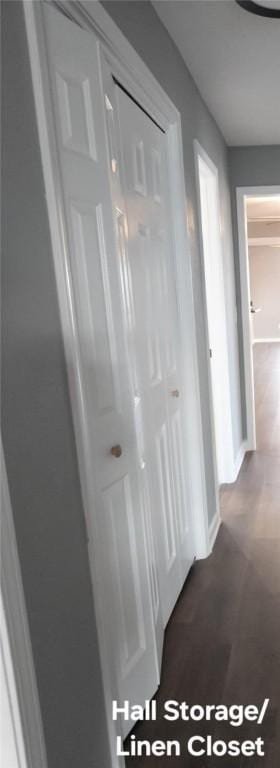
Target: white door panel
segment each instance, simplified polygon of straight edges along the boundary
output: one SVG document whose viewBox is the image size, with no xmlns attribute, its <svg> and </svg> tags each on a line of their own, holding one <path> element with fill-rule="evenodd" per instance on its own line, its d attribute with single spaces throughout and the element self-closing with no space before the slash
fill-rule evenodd
<svg viewBox="0 0 280 768">
<path fill-rule="evenodd" d="M 136 383 L 134 397 L 141 400 L 142 429 L 147 459 L 147 473 L 150 491 L 152 528 L 157 555 L 162 614 L 165 624 L 173 608 L 192 560 L 192 545 L 188 519 L 186 465 L 181 427 L 183 416 L 178 341 L 178 317 L 175 290 L 174 264 L 172 260 L 172 239 L 171 235 L 165 135 L 138 106 L 119 88 L 115 85 L 115 99 L 118 114 L 122 196 L 122 209 L 125 213 L 126 259 L 127 278 L 125 282 L 129 287 L 129 301 L 132 308 L 133 322 L 129 329 Z"/>
<path fill-rule="evenodd" d="M 103 82 L 107 121 L 108 150 L 113 208 L 115 213 L 115 225 L 118 256 L 118 265 L 122 290 L 122 307 L 125 329 L 127 357 L 127 373 L 130 391 L 137 448 L 137 467 L 141 491 L 141 502 L 144 515 L 147 547 L 149 554 L 149 566 L 152 601 L 159 668 L 161 663 L 163 643 L 163 622 L 160 598 L 158 559 L 156 550 L 150 477 L 149 465 L 149 454 L 145 431 L 144 417 L 145 405 L 145 384 L 149 368 L 151 377 L 156 380 L 159 376 L 159 356 L 158 343 L 155 337 L 147 338 L 147 317 L 151 311 L 151 303 L 143 305 L 147 289 L 148 294 L 150 277 L 144 244 L 147 244 L 148 234 L 146 226 L 136 227 L 132 253 L 128 250 L 127 243 L 128 228 L 125 201 L 120 176 L 121 154 L 117 124 L 116 87 L 107 63 L 103 60 Z M 145 168 L 141 169 L 142 174 L 139 195 L 143 195 L 146 183 Z M 142 254 L 145 269 L 141 269 L 141 262 L 136 256 Z M 135 292 L 135 286 L 140 287 Z"/>
<path fill-rule="evenodd" d="M 104 626 L 110 660 L 117 682 L 116 697 L 141 703 L 152 696 L 158 684 L 158 670 L 153 615 L 155 597 L 150 587 L 151 547 L 147 541 L 143 492 L 140 488 L 137 466 L 139 450 L 136 437 L 129 381 L 122 315 L 121 284 L 115 249 L 115 235 L 108 172 L 103 101 L 100 85 L 98 45 L 94 35 L 81 30 L 52 9 L 46 8 L 49 62 L 66 222 L 66 233 L 71 269 L 70 279 L 72 284 L 84 375 L 87 410 L 85 417 L 94 460 L 92 468 L 96 489 L 96 506 L 92 513 L 97 516 L 99 560 L 101 564 L 100 581 Z M 127 722 L 123 728 L 124 736 L 130 726 Z"/>
</svg>

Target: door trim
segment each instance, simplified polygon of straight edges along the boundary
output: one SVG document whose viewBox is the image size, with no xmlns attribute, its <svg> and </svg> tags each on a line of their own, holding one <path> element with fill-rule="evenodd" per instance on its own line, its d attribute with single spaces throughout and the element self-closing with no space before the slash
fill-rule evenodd
<svg viewBox="0 0 280 768">
<path fill-rule="evenodd" d="M 221 483 L 232 483 L 236 480 L 234 453 L 233 440 L 232 415 L 230 391 L 230 383 L 229 364 L 227 340 L 227 331 L 226 312 L 222 241 L 220 213 L 219 174 L 216 166 L 212 160 L 198 141 L 194 140 L 195 165 L 199 216 L 199 230 L 201 250 L 203 262 L 204 288 L 204 295 L 206 315 L 207 333 L 208 338 L 208 323 L 209 311 L 207 297 L 205 257 L 205 252 L 203 242 L 203 234 L 202 215 L 200 193 L 200 181 L 199 160 L 203 162 L 207 170 L 214 180 L 217 198 L 220 241 L 219 254 L 216 256 L 220 263 L 221 281 L 219 295 L 217 299 L 220 305 L 220 310 L 224 327 L 221 335 L 219 341 L 220 358 L 224 376 L 223 393 L 224 400 L 221 406 L 223 412 L 224 438 L 225 438 L 222 451 L 222 472 Z M 213 392 L 211 398 L 213 420 L 212 448 L 215 463 L 217 451 L 221 452 L 221 447 L 217 442 L 215 419 L 214 415 Z M 211 391 L 213 387 L 210 365 L 210 356 L 207 356 L 207 361 Z"/>
<path fill-rule="evenodd" d="M 246 216 L 245 204 L 247 196 L 254 197 L 280 195 L 280 186 L 255 186 L 251 187 L 236 187 L 237 218 L 239 257 L 240 285 L 241 295 L 241 321 L 243 349 L 245 388 L 246 422 L 246 450 L 251 451 L 256 450 L 256 433 L 255 410 L 254 382 L 253 359 L 250 325 L 250 281 Z"/>
<path fill-rule="evenodd" d="M 13 665 L 13 676 L 9 676 L 9 665 L 4 665 L 8 678 L 8 686 L 11 697 L 11 706 L 14 724 L 14 730 L 20 765 L 24 768 L 47 768 L 47 760 L 38 692 L 27 616 L 20 569 L 6 469 L 2 441 L 0 445 L 1 477 L 1 560 L 2 567 L 1 580 L 1 596 L 3 602 L 6 630 L 4 625 L 2 636 L 4 659 L 8 659 L 11 654 Z M 7 647 L 7 640 L 9 641 L 10 653 Z M 13 692 L 18 698 L 14 702 Z M 16 693 L 14 689 L 14 682 L 16 686 Z"/>
<path fill-rule="evenodd" d="M 186 199 L 180 114 L 153 76 L 102 6 L 97 2 L 56 2 L 52 4 L 64 12 L 66 16 L 88 30 L 93 30 L 99 39 L 100 57 L 105 56 L 111 67 L 112 72 L 165 130 L 167 135 L 169 172 L 172 195 L 172 210 L 176 259 L 176 276 L 181 332 L 185 341 L 185 328 L 189 329 L 183 364 L 183 373 L 188 393 L 186 438 L 192 449 L 188 451 L 190 462 L 189 474 L 192 480 L 190 491 L 190 521 L 193 531 L 196 558 L 207 557 L 211 550 L 208 528 L 207 501 L 196 343 L 189 236 L 187 229 L 185 206 Z M 77 320 L 71 287 L 69 258 L 65 244 L 61 184 L 58 169 L 56 142 L 48 69 L 44 23 L 43 2 L 24 3 L 25 17 L 42 162 L 59 306 L 69 385 L 84 508 L 87 526 L 89 557 L 97 622 L 107 721 L 107 729 L 111 752 L 112 767 L 122 768 L 124 761 L 116 758 L 115 749 L 116 724 L 111 719 L 112 698 L 111 693 L 115 686 L 113 673 L 106 657 L 102 616 L 102 591 L 99 587 L 99 577 L 96 553 L 97 546 L 96 525 L 93 514 L 95 494 L 91 469 L 91 462 L 86 421 L 87 405 L 84 399 Z"/>
</svg>

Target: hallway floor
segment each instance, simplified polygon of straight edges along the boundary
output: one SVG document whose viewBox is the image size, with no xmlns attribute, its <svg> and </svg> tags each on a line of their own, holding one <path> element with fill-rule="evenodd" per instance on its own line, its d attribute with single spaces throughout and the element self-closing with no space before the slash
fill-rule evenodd
<svg viewBox="0 0 280 768">
<path fill-rule="evenodd" d="M 159 716 L 156 723 L 139 723 L 134 731 L 136 739 L 178 739 L 182 746 L 182 758 L 128 758 L 126 764 L 128 768 L 184 767 L 211 768 L 236 766 L 243 768 L 249 764 L 256 768 L 259 764 L 263 768 L 279 768 L 280 762 L 280 344 L 256 344 L 254 350 L 257 429 L 257 452 L 246 456 L 237 481 L 234 485 L 224 487 L 221 493 L 221 502 L 223 522 L 211 558 L 197 563 L 191 572 L 167 627 L 162 668 L 162 681 L 157 696 Z M 220 723 L 206 724 L 177 722 L 169 723 L 161 718 L 162 704 L 168 698 L 195 704 L 261 704 L 266 697 L 270 698 L 270 704 L 262 726 L 246 724 L 245 728 L 236 728 Z M 244 740 L 261 736 L 265 741 L 265 757 L 237 758 L 193 758 L 184 756 L 184 744 L 191 735 L 212 733 L 215 738 Z"/>
</svg>

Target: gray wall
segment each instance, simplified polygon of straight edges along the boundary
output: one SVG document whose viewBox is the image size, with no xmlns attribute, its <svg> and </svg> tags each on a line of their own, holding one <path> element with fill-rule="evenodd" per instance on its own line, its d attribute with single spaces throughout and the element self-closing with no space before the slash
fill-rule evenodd
<svg viewBox="0 0 280 768">
<path fill-rule="evenodd" d="M 279 145 L 275 146 L 233 147 L 229 148 L 229 163 L 231 183 L 232 189 L 241 186 L 267 186 L 280 184 L 280 125 L 279 127 Z"/>
<path fill-rule="evenodd" d="M 193 141 L 196 137 L 218 168 L 219 175 L 223 240 L 224 268 L 226 295 L 231 392 L 233 420 L 234 448 L 236 455 L 240 446 L 242 434 L 238 340 L 237 334 L 235 285 L 231 221 L 230 196 L 226 146 L 221 134 L 203 101 L 179 53 L 150 3 L 143 1 L 126 2 L 113 0 L 102 3 L 130 42 L 140 55 L 181 113 L 188 217 L 192 224 L 191 238 L 193 283 L 195 296 L 197 339 L 199 358 L 201 404 L 203 420 L 209 506 L 211 516 L 215 507 L 211 447 L 211 430 L 209 418 L 209 383 L 207 375 L 206 319 L 203 310 L 204 296 L 201 255 L 199 249 L 197 196 L 196 191 Z"/>
<path fill-rule="evenodd" d="M 267 186 L 280 185 L 280 143 L 276 146 L 233 147 L 228 149 L 232 210 L 233 234 L 233 239 L 235 258 L 235 269 L 237 304 L 238 333 L 240 356 L 241 405 L 242 409 L 242 414 L 243 434 L 246 438 L 245 393 L 244 356 L 243 339 L 241 319 L 241 301 L 239 255 L 236 198 L 236 188 L 244 186 Z M 279 128 L 279 143 L 280 141 L 280 126 Z"/>
<path fill-rule="evenodd" d="M 2 3 L 3 25 L 3 136 L 4 146 L 3 169 L 3 313 L 2 368 L 4 372 L 2 388 L 2 430 L 8 477 L 44 726 L 49 768 L 108 768 L 109 764 L 95 620 L 93 607 L 84 519 L 80 490 L 56 292 L 37 132 L 22 8 L 19 2 Z"/>
</svg>

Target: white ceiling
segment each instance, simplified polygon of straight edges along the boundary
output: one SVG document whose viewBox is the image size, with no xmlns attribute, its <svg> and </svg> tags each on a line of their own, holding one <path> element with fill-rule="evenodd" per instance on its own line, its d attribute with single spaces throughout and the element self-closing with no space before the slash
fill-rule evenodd
<svg viewBox="0 0 280 768">
<path fill-rule="evenodd" d="M 254 221 L 261 220 L 272 220 L 270 221 L 280 220 L 280 196 L 275 196 L 268 197 L 247 197 L 246 200 L 247 216 L 248 220 Z"/>
<path fill-rule="evenodd" d="M 153 6 L 182 55 L 204 99 L 220 128 L 228 144 L 234 146 L 263 145 L 280 144 L 280 20 L 266 19 L 250 14 L 238 6 L 234 0 L 153 0 Z"/>
</svg>

